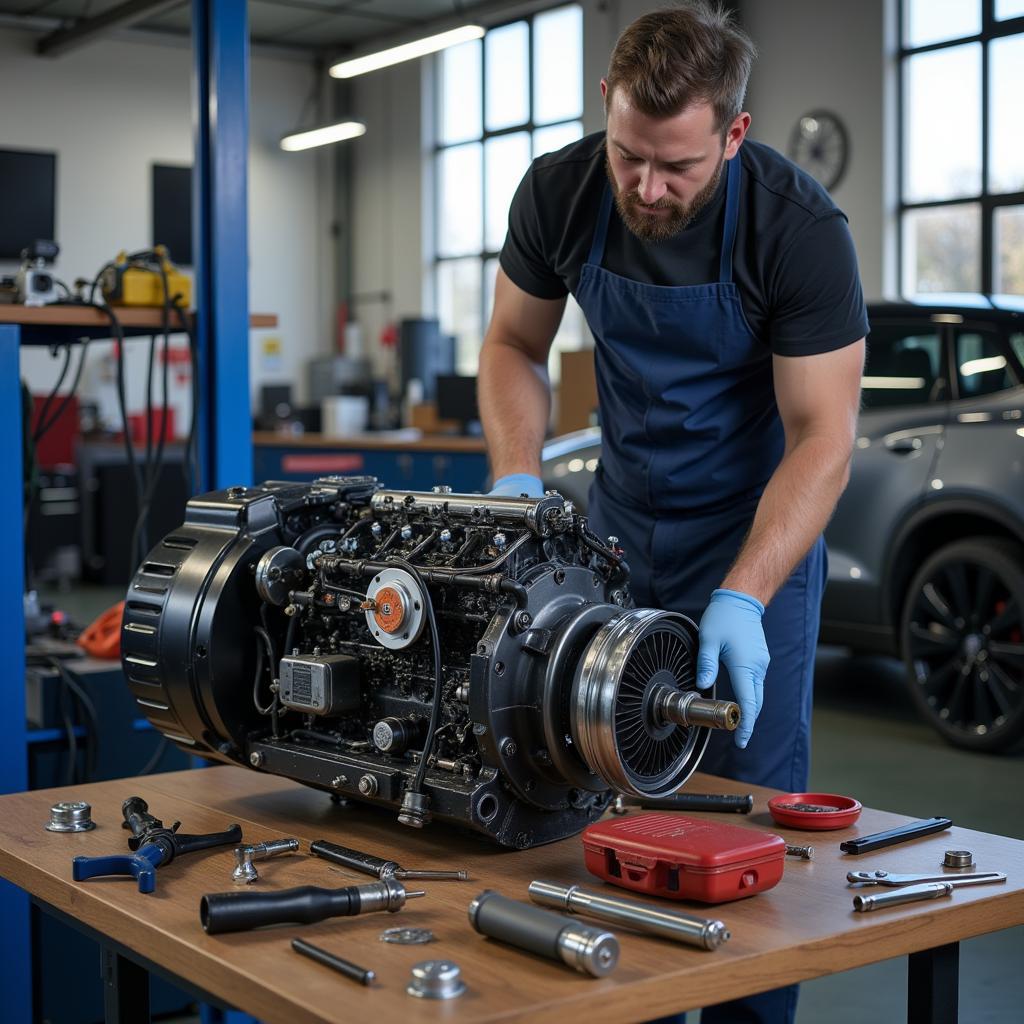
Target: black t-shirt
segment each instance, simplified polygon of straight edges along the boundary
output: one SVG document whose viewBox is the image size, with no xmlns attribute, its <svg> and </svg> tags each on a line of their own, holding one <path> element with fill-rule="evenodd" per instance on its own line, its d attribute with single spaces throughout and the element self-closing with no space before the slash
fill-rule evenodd
<svg viewBox="0 0 1024 1024">
<path fill-rule="evenodd" d="M 809 355 L 839 349 L 867 335 L 868 325 L 854 248 L 845 216 L 818 183 L 773 149 L 747 139 L 736 157 L 742 161 L 741 193 L 732 271 L 746 319 L 754 332 L 774 353 L 787 356 Z M 605 169 L 605 135 L 602 131 L 535 160 L 518 188 L 510 210 L 508 232 L 499 263 L 512 282 L 534 297 L 554 299 L 575 291 L 591 245 L 607 177 Z M 602 267 L 616 274 L 648 284 L 678 286 L 717 282 L 724 219 L 726 176 L 724 172 L 715 197 L 688 227 L 668 241 L 648 242 L 633 236 L 612 208 Z"/>
</svg>

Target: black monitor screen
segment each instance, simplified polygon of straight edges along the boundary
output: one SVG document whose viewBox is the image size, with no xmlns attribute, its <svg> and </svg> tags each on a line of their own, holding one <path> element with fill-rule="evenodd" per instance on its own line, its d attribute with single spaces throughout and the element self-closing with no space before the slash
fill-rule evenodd
<svg viewBox="0 0 1024 1024">
<path fill-rule="evenodd" d="M 172 261 L 179 266 L 191 266 L 193 262 L 192 249 L 192 168 L 153 164 L 152 169 L 152 183 L 153 245 L 163 244 L 168 250 Z"/>
<path fill-rule="evenodd" d="M 0 149 L 0 259 L 19 259 L 22 250 L 38 239 L 55 240 L 55 215 L 56 155 L 52 153 Z"/>
<path fill-rule="evenodd" d="M 480 419 L 477 402 L 477 377 L 452 375 L 437 375 L 436 380 L 436 401 L 438 418 L 444 420 L 454 420 L 464 424 L 472 423 Z"/>
</svg>

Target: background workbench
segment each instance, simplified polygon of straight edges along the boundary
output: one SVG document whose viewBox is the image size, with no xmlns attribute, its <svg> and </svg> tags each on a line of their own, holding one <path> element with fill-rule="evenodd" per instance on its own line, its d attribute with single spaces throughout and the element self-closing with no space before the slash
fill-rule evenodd
<svg viewBox="0 0 1024 1024">
<path fill-rule="evenodd" d="M 724 920 L 733 937 L 715 953 L 616 930 L 623 947 L 619 968 L 601 981 L 483 938 L 470 928 L 465 912 L 472 897 L 487 887 L 522 900 L 533 878 L 603 887 L 583 869 L 579 838 L 519 852 L 501 850 L 440 823 L 418 833 L 398 825 L 391 810 L 332 804 L 327 794 L 251 770 L 223 767 L 0 796 L 0 873 L 42 903 L 200 990 L 273 1024 L 334 1021 L 343 1000 L 346 1018 L 378 1022 L 461 1021 L 639 1021 L 903 955 L 911 955 L 911 1020 L 955 1020 L 956 942 L 1024 922 L 1024 842 L 960 828 L 853 858 L 839 853 L 839 841 L 904 823 L 904 817 L 867 808 L 852 829 L 816 833 L 774 828 L 764 806 L 774 792 L 697 774 L 687 788 L 692 791 L 754 792 L 756 805 L 751 816 L 716 816 L 720 820 L 778 832 L 790 842 L 815 845 L 814 861 L 788 860 L 779 886 L 754 898 L 711 907 L 681 902 L 680 908 Z M 130 878 L 71 881 L 71 857 L 126 852 L 120 805 L 130 795 L 140 795 L 166 824 L 180 819 L 184 833 L 214 832 L 238 821 L 248 843 L 295 835 L 305 852 L 312 839 L 324 838 L 397 860 L 407 867 L 463 867 L 472 881 L 428 883 L 428 897 L 410 904 L 398 916 L 378 915 L 207 937 L 197 917 L 200 895 L 231 890 L 232 855 L 228 848 L 183 857 L 158 871 L 156 893 L 141 896 Z M 863 914 L 853 913 L 847 870 L 936 871 L 947 848 L 971 849 L 979 870 L 1005 870 L 1007 883 L 960 889 L 950 898 Z M 303 854 L 259 862 L 261 891 L 307 884 L 331 887 L 366 882 L 367 878 Z M 469 990 L 459 1001 L 441 1004 L 410 999 L 404 991 L 412 963 L 435 957 L 458 962 Z M 296 934 L 377 972 L 377 984 L 364 989 L 292 953 L 288 944 Z M 98 828 L 88 833 L 54 834 L 43 830 L 52 803 L 71 798 L 89 801 Z M 381 930 L 396 923 L 433 929 L 438 941 L 426 946 L 392 946 L 377 941 Z"/>
</svg>

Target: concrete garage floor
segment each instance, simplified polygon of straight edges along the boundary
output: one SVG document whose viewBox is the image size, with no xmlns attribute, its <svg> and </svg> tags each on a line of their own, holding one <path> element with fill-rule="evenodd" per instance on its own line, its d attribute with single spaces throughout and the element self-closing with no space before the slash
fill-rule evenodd
<svg viewBox="0 0 1024 1024">
<path fill-rule="evenodd" d="M 846 650 L 821 647 L 816 670 L 811 782 L 813 790 L 850 794 L 868 805 L 918 818 L 945 815 L 959 825 L 1024 840 L 1024 752 L 1000 756 L 972 754 L 951 747 L 919 719 L 906 693 L 902 664 L 890 658 L 851 657 Z M 803 984 L 796 1024 L 864 1024 L 868 1022 L 897 1022 L 906 1019 L 906 959 L 901 958 Z M 1024 960 L 1024 926 L 961 943 L 960 1024 L 1003 1024 L 1024 1018 L 1021 1007 L 1024 994 L 1018 981 Z M 123 596 L 123 590 L 105 587 L 76 587 L 69 593 L 45 593 L 44 598 L 67 610 L 83 624 Z M 179 1024 L 188 1024 L 197 1018 L 183 1018 Z M 1000 865 L 983 865 L 997 871 Z"/>
<path fill-rule="evenodd" d="M 1024 839 L 1024 754 L 993 756 L 968 753 L 949 746 L 918 718 L 906 692 L 902 665 L 892 659 L 853 657 L 841 649 L 823 648 L 819 651 L 815 684 L 811 781 L 812 790 L 850 794 L 868 805 L 920 818 L 943 815 L 968 828 Z M 796 1024 L 863 1024 L 868 1021 L 894 1022 L 906 1019 L 906 958 L 901 958 L 803 984 Z M 960 1024 L 1003 1024 L 1022 1019 L 1020 973 L 1024 958 L 1024 926 L 961 942 Z M 998 870 L 1000 865 L 984 865 L 986 869 Z"/>
</svg>

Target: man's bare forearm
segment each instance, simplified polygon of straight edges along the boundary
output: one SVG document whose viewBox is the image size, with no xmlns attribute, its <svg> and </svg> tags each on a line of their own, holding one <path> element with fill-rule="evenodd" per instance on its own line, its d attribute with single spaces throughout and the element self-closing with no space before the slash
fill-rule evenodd
<svg viewBox="0 0 1024 1024">
<path fill-rule="evenodd" d="M 810 436 L 797 442 L 781 461 L 763 493 L 750 531 L 735 562 L 720 586 L 751 595 L 766 605 L 786 580 L 826 525 L 847 482 L 851 452 L 846 442 L 829 436 Z"/>
<path fill-rule="evenodd" d="M 488 337 L 481 351 L 478 378 L 479 406 L 494 479 L 513 473 L 528 473 L 535 476 L 541 476 L 540 457 L 550 412 L 550 390 L 546 368 L 532 361 L 527 354 L 517 347 Z"/>
</svg>

